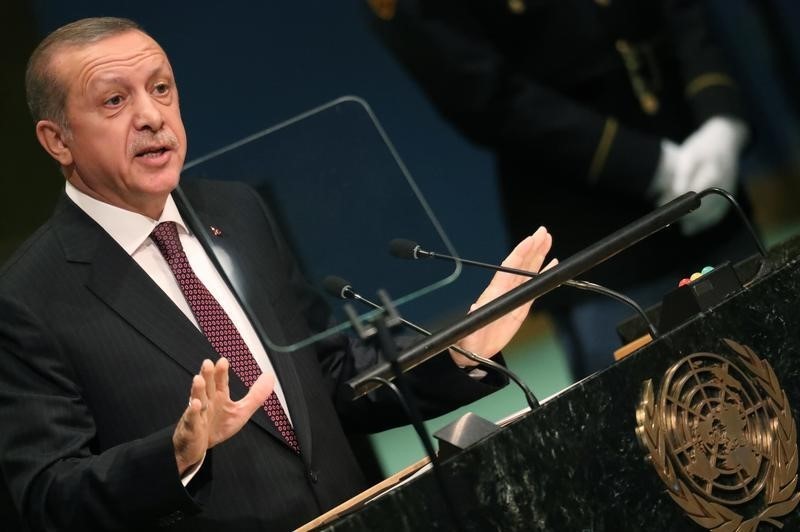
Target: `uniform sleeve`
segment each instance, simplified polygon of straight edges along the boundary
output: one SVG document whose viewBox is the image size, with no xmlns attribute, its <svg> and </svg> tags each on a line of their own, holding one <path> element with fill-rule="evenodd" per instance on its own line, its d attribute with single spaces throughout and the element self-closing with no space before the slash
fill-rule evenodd
<svg viewBox="0 0 800 532">
<path fill-rule="evenodd" d="M 742 119 L 744 114 L 739 88 L 727 68 L 722 51 L 715 39 L 708 20 L 705 3 L 695 0 L 666 0 L 664 4 L 672 38 L 682 74 L 685 81 L 684 94 L 690 104 L 697 126 L 703 123 L 709 118 L 722 115 Z"/>
<path fill-rule="evenodd" d="M 638 196 L 643 196 L 653 177 L 660 153 L 660 138 L 628 128 L 613 117 L 602 115 L 520 72 L 495 46 L 469 8 L 449 0 L 422 2 L 414 0 L 399 0 L 395 11 L 383 18 L 373 13 L 370 19 L 375 32 L 422 87 L 442 114 L 471 139 L 521 163 L 532 179 L 552 168 L 579 186 L 599 186 Z"/>
</svg>

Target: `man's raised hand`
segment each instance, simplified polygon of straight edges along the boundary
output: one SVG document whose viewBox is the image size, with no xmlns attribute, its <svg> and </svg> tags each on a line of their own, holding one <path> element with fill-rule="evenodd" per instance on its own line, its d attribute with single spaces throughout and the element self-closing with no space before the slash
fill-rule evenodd
<svg viewBox="0 0 800 532">
<path fill-rule="evenodd" d="M 501 351 L 519 329 L 529 311 L 532 301 L 529 301 L 461 340 L 458 346 L 484 357 L 490 357 Z M 552 245 L 552 237 L 544 227 L 540 227 L 536 232 L 519 243 L 503 262 L 502 266 L 528 271 L 539 272 Z M 485 290 L 470 308 L 470 313 L 530 279 L 529 277 L 503 272 L 497 272 Z M 451 350 L 451 355 L 456 363 L 463 366 L 476 364 L 463 356 Z M 558 261 L 552 260 L 547 268 L 554 266 Z"/>
<path fill-rule="evenodd" d="M 235 435 L 262 405 L 274 389 L 274 377 L 270 374 L 263 374 L 253 383 L 245 397 L 236 402 L 231 399 L 228 383 L 229 362 L 224 358 L 220 358 L 215 364 L 207 359 L 203 361 L 199 374 L 193 377 L 188 406 L 179 420 L 173 435 L 176 460 L 179 472 L 182 475 L 191 467 L 201 461 L 207 450 Z"/>
</svg>

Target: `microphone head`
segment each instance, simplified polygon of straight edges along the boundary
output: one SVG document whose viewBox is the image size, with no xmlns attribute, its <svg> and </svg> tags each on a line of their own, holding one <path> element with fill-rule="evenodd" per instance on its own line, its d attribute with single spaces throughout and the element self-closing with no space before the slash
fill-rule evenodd
<svg viewBox="0 0 800 532">
<path fill-rule="evenodd" d="M 337 298 L 344 299 L 351 299 L 355 295 L 349 282 L 341 277 L 331 275 L 324 278 L 322 284 L 325 290 L 331 295 Z"/>
<path fill-rule="evenodd" d="M 418 253 L 421 247 L 415 242 L 407 239 L 397 238 L 390 241 L 389 246 L 389 251 L 392 256 L 403 259 L 410 259 L 414 260 L 419 258 Z"/>
</svg>

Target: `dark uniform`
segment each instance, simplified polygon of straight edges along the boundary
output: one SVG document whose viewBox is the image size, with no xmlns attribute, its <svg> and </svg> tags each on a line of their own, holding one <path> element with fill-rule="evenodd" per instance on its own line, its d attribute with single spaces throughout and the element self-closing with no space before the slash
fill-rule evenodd
<svg viewBox="0 0 800 532">
<path fill-rule="evenodd" d="M 554 256 L 566 258 L 656 207 L 651 186 L 665 137 L 679 143 L 711 116 L 742 117 L 737 88 L 722 65 L 720 54 L 709 34 L 700 2 L 619 0 L 370 0 L 372 26 L 424 89 L 442 113 L 474 141 L 495 150 L 510 233 L 515 241 L 544 224 L 554 236 Z M 585 274 L 583 278 L 623 290 L 675 271 L 689 273 L 727 256 L 727 251 L 713 255 L 733 235 L 742 235 L 730 212 L 725 221 L 691 239 L 682 235 L 677 224 Z M 549 304 L 570 301 L 574 295 L 560 289 Z"/>
</svg>

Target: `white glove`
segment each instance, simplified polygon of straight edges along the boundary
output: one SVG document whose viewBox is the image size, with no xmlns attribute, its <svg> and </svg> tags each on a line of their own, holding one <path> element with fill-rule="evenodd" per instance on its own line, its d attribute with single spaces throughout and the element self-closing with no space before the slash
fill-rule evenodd
<svg viewBox="0 0 800 532">
<path fill-rule="evenodd" d="M 661 205 L 689 191 L 698 192 L 710 187 L 718 187 L 730 192 L 735 190 L 738 171 L 738 162 L 739 154 L 748 137 L 747 127 L 739 120 L 723 117 L 714 117 L 708 120 L 679 146 L 667 140 L 662 141 L 662 153 L 651 190 L 658 196 L 658 204 Z M 726 200 L 718 196 L 706 196 L 700 208 L 679 220 L 682 232 L 689 237 L 719 222 L 724 216 L 730 206 Z"/>
</svg>

